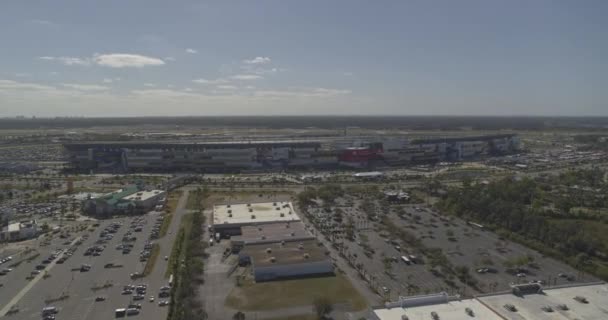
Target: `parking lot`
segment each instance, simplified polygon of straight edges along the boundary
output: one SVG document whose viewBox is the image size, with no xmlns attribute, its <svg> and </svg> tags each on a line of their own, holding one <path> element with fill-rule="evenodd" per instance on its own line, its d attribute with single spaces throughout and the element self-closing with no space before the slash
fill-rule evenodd
<svg viewBox="0 0 608 320">
<path fill-rule="evenodd" d="M 162 219 L 160 213 L 151 213 L 143 216 L 105 220 L 93 232 L 85 231 L 70 235 L 74 238 L 70 245 L 64 245 L 65 239 L 53 239 L 48 246 L 39 247 L 40 256 L 30 262 L 24 262 L 10 271 L 10 277 L 4 276 L 0 297 L 3 314 L 13 310 L 14 314 L 10 317 L 21 319 L 42 319 L 41 311 L 45 307 L 57 307 L 56 319 L 103 319 L 114 318 L 116 309 L 125 308 L 125 316 L 140 317 L 146 319 L 162 319 L 166 317 L 167 309 L 161 301 L 169 300 L 167 294 L 161 294 L 161 288 L 168 284 L 163 274 L 167 264 L 163 254 L 169 254 L 173 236 L 172 230 L 162 241 L 165 246 L 157 260 L 154 271 L 149 277 L 137 278 L 136 274 L 142 272 L 146 263 L 145 252 L 152 246 L 148 242 L 153 226 Z M 67 249 L 74 248 L 72 256 Z M 34 276 L 30 281 L 25 279 Z M 55 258 L 50 257 L 55 252 Z"/>
<path fill-rule="evenodd" d="M 339 252 L 379 295 L 387 299 L 395 299 L 401 296 L 434 293 L 444 291 L 452 294 L 471 295 L 510 289 L 509 285 L 517 283 L 539 282 L 546 286 L 551 286 L 569 283 L 596 281 L 594 277 L 584 274 L 565 264 L 544 256 L 533 250 L 499 237 L 494 233 L 456 218 L 443 216 L 422 204 L 400 204 L 375 201 L 375 215 L 371 221 L 363 208 L 364 199 L 346 195 L 336 200 L 329 213 L 321 206 L 313 206 L 308 210 L 317 222 L 317 228 L 325 233 Z M 437 260 L 437 256 L 445 259 L 452 270 L 467 270 L 466 276 L 459 278 L 431 259 Z M 419 242 L 419 246 L 404 242 L 394 230 L 403 230 Z M 440 252 L 430 259 L 428 251 L 436 251 L 441 248 Z M 336 211 L 341 218 L 336 221 Z"/>
</svg>

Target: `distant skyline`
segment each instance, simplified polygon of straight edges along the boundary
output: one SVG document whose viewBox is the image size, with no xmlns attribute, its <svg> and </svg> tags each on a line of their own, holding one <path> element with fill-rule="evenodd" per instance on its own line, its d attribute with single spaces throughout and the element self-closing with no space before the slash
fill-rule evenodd
<svg viewBox="0 0 608 320">
<path fill-rule="evenodd" d="M 93 2 L 79 0 L 29 1 L 8 0 L 0 3 L 0 117 L 22 115 L 27 117 L 82 116 L 87 117 L 221 115 L 453 115 L 608 116 L 608 2 L 599 0 L 579 1 L 486 1 L 482 0 L 442 1 L 293 1 L 164 1 L 146 0 Z"/>
</svg>

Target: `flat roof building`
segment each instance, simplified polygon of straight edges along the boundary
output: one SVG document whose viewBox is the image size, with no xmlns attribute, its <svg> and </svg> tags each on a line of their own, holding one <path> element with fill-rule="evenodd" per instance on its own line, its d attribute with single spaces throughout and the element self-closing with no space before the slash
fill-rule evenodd
<svg viewBox="0 0 608 320">
<path fill-rule="evenodd" d="M 445 293 L 433 295 L 410 297 L 404 298 L 399 301 L 386 303 L 384 307 L 371 309 L 370 318 L 374 320 L 405 320 L 442 319 L 457 320 L 461 319 L 508 320 L 591 320 L 608 319 L 606 308 L 608 304 L 608 285 L 602 282 L 549 288 L 543 288 L 539 285 L 516 285 L 511 292 L 495 293 L 462 300 L 457 297 L 450 297 Z"/>
<path fill-rule="evenodd" d="M 239 246 L 268 243 L 287 242 L 311 240 L 315 240 L 315 237 L 307 231 L 304 224 L 298 220 L 293 222 L 289 222 L 271 223 L 245 226 L 241 227 L 241 235 L 233 236 L 230 239 L 233 246 Z"/>
<path fill-rule="evenodd" d="M 256 282 L 290 279 L 309 277 L 327 276 L 334 275 L 333 264 L 323 249 L 313 239 L 308 241 L 265 244 L 247 245 L 239 254 L 239 263 L 244 264 L 251 263 L 253 267 L 253 273 Z"/>
<path fill-rule="evenodd" d="M 215 231 L 219 233 L 223 236 L 241 235 L 241 227 L 245 226 L 279 222 L 284 222 L 282 223 L 301 221 L 296 213 L 291 202 L 265 202 L 263 203 L 247 203 L 235 204 L 215 205 L 213 209 L 213 224 Z"/>
<path fill-rule="evenodd" d="M 0 233 L 0 241 L 20 241 L 30 239 L 36 237 L 38 234 L 38 225 L 36 220 L 30 220 L 26 221 L 22 221 L 8 224 L 8 226 L 4 227 Z"/>
</svg>

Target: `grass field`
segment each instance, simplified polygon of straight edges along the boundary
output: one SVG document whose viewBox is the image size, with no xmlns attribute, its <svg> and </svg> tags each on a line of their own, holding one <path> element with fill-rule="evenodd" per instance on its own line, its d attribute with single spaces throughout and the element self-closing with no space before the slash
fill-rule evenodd
<svg viewBox="0 0 608 320">
<path fill-rule="evenodd" d="M 181 190 L 179 191 L 170 193 L 167 199 L 167 202 L 165 210 L 166 214 L 160 229 L 159 237 L 164 237 L 166 234 L 170 225 L 175 211 L 177 206 L 177 203 L 182 194 Z"/>
<path fill-rule="evenodd" d="M 367 303 L 345 276 L 339 274 L 334 277 L 326 277 L 257 283 L 249 282 L 233 289 L 227 298 L 225 304 L 229 307 L 240 310 L 249 311 L 270 310 L 280 308 L 285 308 L 285 306 L 299 306 L 312 305 L 314 300 L 319 297 L 325 297 L 333 304 L 345 303 L 350 304 L 353 311 L 358 311 L 367 307 Z"/>
<path fill-rule="evenodd" d="M 167 269 L 165 274 L 165 278 L 169 278 L 170 275 L 174 273 L 173 269 L 175 265 L 174 261 L 182 261 L 185 257 L 184 245 L 189 236 L 191 228 L 192 214 L 183 214 L 182 218 L 178 233 L 173 245 Z"/>
<path fill-rule="evenodd" d="M 150 256 L 146 262 L 146 264 L 142 273 L 143 277 L 147 276 L 152 273 L 153 270 L 159 254 L 160 252 L 160 247 L 158 243 L 153 243 L 151 251 Z"/>
</svg>

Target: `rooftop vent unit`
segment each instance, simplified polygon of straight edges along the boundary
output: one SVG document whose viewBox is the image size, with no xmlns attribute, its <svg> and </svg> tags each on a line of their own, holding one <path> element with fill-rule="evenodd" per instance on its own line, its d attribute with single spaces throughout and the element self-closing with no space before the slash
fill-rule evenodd
<svg viewBox="0 0 608 320">
<path fill-rule="evenodd" d="M 543 306 L 541 309 L 546 312 L 550 313 L 553 312 L 553 308 L 550 306 Z"/>
<path fill-rule="evenodd" d="M 256 215 L 251 215 L 251 219 L 255 219 L 256 217 Z"/>
<path fill-rule="evenodd" d="M 278 207 L 276 207 L 276 210 L 280 210 L 280 208 Z"/>
<path fill-rule="evenodd" d="M 291 236 L 294 237 L 295 236 L 295 232 L 291 232 Z"/>
<path fill-rule="evenodd" d="M 232 206 L 229 204 L 228 203 L 227 208 L 230 208 Z"/>
<path fill-rule="evenodd" d="M 432 311 L 431 314 L 432 319 L 434 320 L 438 320 L 440 319 L 438 314 L 434 311 Z"/>
<path fill-rule="evenodd" d="M 253 212 L 253 210 L 251 209 L 247 210 L 250 212 Z"/>
<path fill-rule="evenodd" d="M 273 206 L 276 206 L 278 204 L 275 202 L 273 202 Z"/>
<path fill-rule="evenodd" d="M 401 320 L 409 320 L 409 317 L 406 315 L 402 315 L 401 318 Z"/>
<path fill-rule="evenodd" d="M 234 216 L 230 213 L 228 213 L 228 217 L 232 217 Z"/>
<path fill-rule="evenodd" d="M 266 253 L 270 254 L 272 251 L 272 249 L 270 248 L 266 248 L 265 252 L 266 250 Z"/>
<path fill-rule="evenodd" d="M 227 213 L 230 213 L 228 214 L 232 213 L 232 210 L 227 210 Z"/>
<path fill-rule="evenodd" d="M 303 250 L 303 245 L 301 242 L 298 246 L 298 249 Z"/>
<path fill-rule="evenodd" d="M 264 236 L 263 234 L 261 237 L 262 240 L 265 240 L 266 238 L 265 234 Z"/>
<path fill-rule="evenodd" d="M 247 203 L 247 206 L 250 207 L 252 205 L 249 203 Z"/>
<path fill-rule="evenodd" d="M 276 263 L 276 258 L 275 257 L 271 257 L 270 260 L 270 262 L 274 263 L 275 261 Z"/>
<path fill-rule="evenodd" d="M 584 304 L 588 304 L 589 303 L 587 299 L 585 297 L 581 296 L 575 296 L 573 299 L 579 302 Z"/>
<path fill-rule="evenodd" d="M 258 227 L 258 230 L 261 231 L 262 231 L 262 227 Z"/>
<path fill-rule="evenodd" d="M 305 254 L 303 255 L 305 259 L 309 259 L 310 257 L 311 256 L 307 253 L 303 253 Z"/>
<path fill-rule="evenodd" d="M 280 213 L 280 217 L 284 217 L 285 216 L 284 213 Z"/>
<path fill-rule="evenodd" d="M 465 307 L 465 313 L 470 316 L 472 317 L 476 316 L 475 315 L 472 309 L 467 307 L 466 309 Z"/>
<path fill-rule="evenodd" d="M 507 310 L 513 312 L 517 312 L 517 308 L 514 305 L 510 304 L 505 304 L 503 307 Z"/>
</svg>

